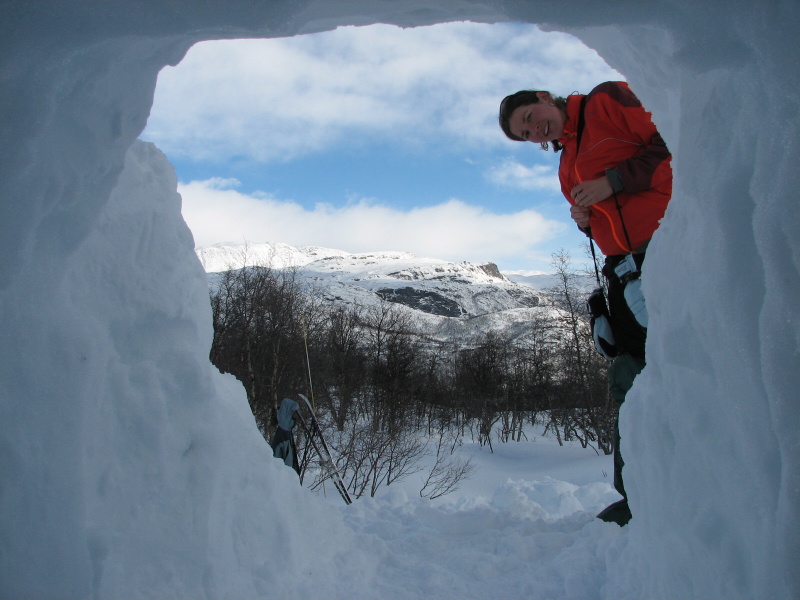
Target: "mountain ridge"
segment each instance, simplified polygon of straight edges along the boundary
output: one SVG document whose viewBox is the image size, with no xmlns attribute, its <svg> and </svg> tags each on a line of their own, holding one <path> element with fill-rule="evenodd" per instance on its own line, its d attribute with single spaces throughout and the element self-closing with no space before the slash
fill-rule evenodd
<svg viewBox="0 0 800 600">
<path fill-rule="evenodd" d="M 531 279 L 531 275 L 519 275 L 527 282 L 516 282 L 502 273 L 495 263 L 452 262 L 399 251 L 384 251 L 353 253 L 315 246 L 296 247 L 279 241 L 257 244 L 222 244 L 196 249 L 197 254 L 211 282 L 223 271 L 255 266 L 264 266 L 277 269 L 293 269 L 297 278 L 319 298 L 334 305 L 367 307 L 386 301 L 395 304 L 410 315 L 427 336 L 444 342 L 454 339 L 467 343 L 473 342 L 491 330 L 517 342 L 522 342 L 529 331 L 531 321 L 538 318 L 555 318 L 555 311 L 545 292 L 526 283 Z M 540 280 L 549 287 L 554 281 L 554 275 L 543 275 Z"/>
</svg>

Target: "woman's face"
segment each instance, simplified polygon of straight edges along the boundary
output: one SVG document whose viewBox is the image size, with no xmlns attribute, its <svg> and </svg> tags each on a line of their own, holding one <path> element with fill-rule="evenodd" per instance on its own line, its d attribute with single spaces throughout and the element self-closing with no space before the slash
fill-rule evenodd
<svg viewBox="0 0 800 600">
<path fill-rule="evenodd" d="M 539 92 L 540 102 L 519 107 L 512 112 L 508 122 L 511 133 L 524 140 L 539 144 L 556 140 L 562 136 L 564 131 L 564 115 L 560 109 L 552 104 L 550 96 L 543 92 Z"/>
</svg>

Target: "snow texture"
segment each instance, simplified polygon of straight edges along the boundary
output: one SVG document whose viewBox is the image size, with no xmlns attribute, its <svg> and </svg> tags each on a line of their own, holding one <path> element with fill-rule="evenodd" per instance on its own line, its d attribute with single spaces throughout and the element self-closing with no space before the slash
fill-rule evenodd
<svg viewBox="0 0 800 600">
<path fill-rule="evenodd" d="M 418 598 L 800 598 L 798 398 L 800 170 L 796 168 L 800 123 L 799 12 L 796 0 L 753 2 L 666 0 L 646 3 L 443 0 L 439 2 L 371 0 L 189 2 L 9 0 L 3 3 L 0 30 L 0 200 L 0 314 L 0 595 L 4 598 Z M 211 336 L 205 277 L 180 213 L 175 177 L 160 151 L 135 139 L 145 126 L 159 69 L 178 62 L 192 44 L 205 39 L 282 36 L 380 22 L 411 26 L 452 20 L 525 21 L 576 34 L 625 76 L 653 115 L 674 155 L 675 195 L 650 249 L 644 283 L 650 315 L 648 361 L 620 415 L 633 520 L 625 530 L 591 520 L 599 495 L 554 468 L 553 479 L 530 479 L 523 460 L 517 482 L 499 484 L 487 502 L 427 504 L 398 492 L 342 510 L 297 487 L 295 475 L 272 458 L 254 426 L 241 386 L 216 372 L 207 359 Z"/>
</svg>

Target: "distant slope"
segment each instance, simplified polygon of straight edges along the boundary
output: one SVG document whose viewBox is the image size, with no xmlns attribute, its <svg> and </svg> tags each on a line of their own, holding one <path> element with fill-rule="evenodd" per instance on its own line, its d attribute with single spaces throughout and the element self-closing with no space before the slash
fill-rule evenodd
<svg viewBox="0 0 800 600">
<path fill-rule="evenodd" d="M 367 307 L 379 304 L 383 300 L 403 306 L 430 340 L 445 342 L 457 341 L 468 345 L 488 331 L 495 331 L 521 343 L 530 330 L 530 322 L 536 317 L 553 317 L 553 309 L 542 292 L 507 278 L 493 263 L 478 264 L 419 257 L 406 252 L 386 251 L 354 254 L 338 250 L 318 247 L 294 247 L 280 242 L 245 245 L 223 244 L 198 249 L 197 254 L 208 274 L 250 266 L 269 266 L 273 268 L 295 268 L 300 279 L 321 298 L 334 304 Z M 533 276 L 542 289 L 553 284 L 553 276 Z"/>
</svg>

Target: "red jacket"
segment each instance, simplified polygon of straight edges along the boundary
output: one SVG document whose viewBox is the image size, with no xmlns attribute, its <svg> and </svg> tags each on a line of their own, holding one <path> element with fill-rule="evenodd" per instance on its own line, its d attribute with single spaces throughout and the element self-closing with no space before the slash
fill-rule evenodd
<svg viewBox="0 0 800 600">
<path fill-rule="evenodd" d="M 604 255 L 624 254 L 638 248 L 650 240 L 664 214 L 672 192 L 671 155 L 647 112 L 625 82 L 607 82 L 599 85 L 588 94 L 584 115 L 584 127 L 578 156 L 576 161 L 576 132 L 582 95 L 572 95 L 567 98 L 565 133 L 559 140 L 564 146 L 560 158 L 559 176 L 563 193 L 570 203 L 575 204 L 569 193 L 578 183 L 608 175 L 613 187 L 617 190 L 618 209 L 613 195 L 608 199 L 591 206 L 590 228 L 593 238 Z"/>
</svg>

